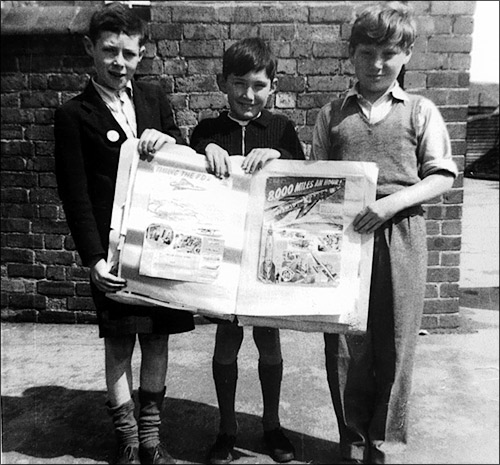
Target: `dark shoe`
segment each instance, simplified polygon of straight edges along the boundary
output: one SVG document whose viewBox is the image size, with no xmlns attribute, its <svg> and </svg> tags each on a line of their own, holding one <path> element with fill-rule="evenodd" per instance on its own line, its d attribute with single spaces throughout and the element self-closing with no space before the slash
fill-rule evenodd
<svg viewBox="0 0 500 465">
<path fill-rule="evenodd" d="M 139 454 L 139 449 L 137 445 L 126 444 L 128 445 L 123 445 L 119 447 L 116 456 L 114 463 L 118 465 L 140 465 Z"/>
<path fill-rule="evenodd" d="M 215 465 L 221 465 L 228 464 L 234 459 L 232 454 L 236 440 L 236 436 L 229 435 L 224 433 L 218 435 L 216 441 L 210 450 L 208 459 L 208 463 Z"/>
<path fill-rule="evenodd" d="M 151 464 L 156 465 L 168 465 L 175 464 L 175 461 L 161 444 L 159 444 L 150 447 L 140 446 L 139 451 L 140 463 L 143 465 Z"/>
<path fill-rule="evenodd" d="M 292 461 L 295 457 L 295 450 L 293 446 L 286 436 L 281 428 L 277 428 L 270 431 L 264 431 L 264 438 L 267 448 L 269 449 L 270 455 L 276 462 L 282 463 Z"/>
</svg>

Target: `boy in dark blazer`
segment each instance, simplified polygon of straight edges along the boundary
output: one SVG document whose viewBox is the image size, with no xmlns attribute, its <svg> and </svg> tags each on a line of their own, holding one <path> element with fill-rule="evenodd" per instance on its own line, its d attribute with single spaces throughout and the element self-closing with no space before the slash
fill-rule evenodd
<svg viewBox="0 0 500 465">
<path fill-rule="evenodd" d="M 144 53 L 145 29 L 143 22 L 127 7 L 119 3 L 111 3 L 94 12 L 84 44 L 86 51 L 93 59 L 96 73 L 83 92 L 60 107 L 55 113 L 55 154 L 58 189 L 70 231 L 83 264 L 90 268 L 91 288 L 97 312 L 100 337 L 105 339 L 105 372 L 108 398 L 106 405 L 114 424 L 117 442 L 116 463 L 176 463 L 160 443 L 159 432 L 161 407 L 165 394 L 169 334 L 186 332 L 194 328 L 192 315 L 188 312 L 172 309 L 121 304 L 106 297 L 105 293 L 118 291 L 126 286 L 126 281 L 111 274 L 106 259 L 120 148 L 125 139 L 139 137 L 138 148 L 141 157 L 151 157 L 164 143 L 184 143 L 174 121 L 171 108 L 165 95 L 159 86 L 150 83 L 134 82 L 133 77 Z M 138 394 L 140 405 L 138 422 L 134 415 L 134 408 L 131 360 L 137 337 L 141 348 L 140 384 Z"/>
</svg>

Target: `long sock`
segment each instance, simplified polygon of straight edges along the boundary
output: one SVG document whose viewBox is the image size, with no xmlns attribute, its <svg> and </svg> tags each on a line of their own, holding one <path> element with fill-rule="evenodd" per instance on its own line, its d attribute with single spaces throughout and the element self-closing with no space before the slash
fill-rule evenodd
<svg viewBox="0 0 500 465">
<path fill-rule="evenodd" d="M 165 386 L 162 391 L 154 393 L 143 390 L 139 387 L 139 400 L 140 404 L 139 417 L 139 438 L 141 446 L 148 448 L 156 445 L 160 443 L 161 410 L 166 390 Z"/>
<path fill-rule="evenodd" d="M 279 414 L 279 409 L 281 385 L 283 369 L 283 361 L 277 364 L 269 365 L 263 363 L 259 360 L 258 369 L 263 398 L 263 414 L 262 421 L 264 430 L 267 431 L 280 427 Z"/>
<path fill-rule="evenodd" d="M 220 420 L 220 432 L 236 436 L 237 432 L 237 424 L 235 410 L 235 398 L 238 373 L 237 360 L 230 364 L 221 364 L 212 359 L 212 368 L 217 397 L 219 406 Z"/>
<path fill-rule="evenodd" d="M 111 417 L 113 422 L 116 438 L 119 446 L 124 445 L 131 445 L 138 446 L 139 442 L 138 435 L 138 429 L 137 422 L 134 415 L 134 410 L 135 406 L 134 402 L 131 398 L 130 400 L 118 406 L 112 407 L 108 400 L 106 404 L 108 413 Z"/>
</svg>

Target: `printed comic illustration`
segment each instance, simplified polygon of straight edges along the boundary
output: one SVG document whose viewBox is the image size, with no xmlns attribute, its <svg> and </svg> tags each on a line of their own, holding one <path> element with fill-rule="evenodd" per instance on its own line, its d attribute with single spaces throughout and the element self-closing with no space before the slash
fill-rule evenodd
<svg viewBox="0 0 500 465">
<path fill-rule="evenodd" d="M 211 282 L 217 278 L 224 253 L 224 239 L 220 225 L 226 222 L 225 209 L 217 207 L 223 205 L 224 199 L 231 188 L 231 178 L 220 180 L 207 174 L 181 169 L 157 165 L 154 169 L 151 178 L 155 185 L 151 190 L 147 208 L 152 218 L 144 234 L 139 273 L 146 276 L 195 282 Z"/>
<path fill-rule="evenodd" d="M 281 177 L 269 177 L 266 182 L 264 214 L 259 261 L 259 279 L 264 282 L 285 285 L 291 283 L 312 286 L 338 286 L 341 267 L 342 244 L 344 227 L 342 214 L 345 190 L 345 178 Z"/>
</svg>

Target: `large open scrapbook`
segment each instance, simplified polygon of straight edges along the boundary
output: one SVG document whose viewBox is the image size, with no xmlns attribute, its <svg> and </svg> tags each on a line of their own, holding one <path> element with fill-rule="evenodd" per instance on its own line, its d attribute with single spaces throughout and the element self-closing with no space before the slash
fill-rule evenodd
<svg viewBox="0 0 500 465">
<path fill-rule="evenodd" d="M 220 179 L 208 173 L 205 157 L 184 146 L 166 144 L 150 161 L 139 159 L 136 139 L 130 139 L 122 145 L 114 202 L 108 258 L 111 268 L 128 282 L 124 290 L 107 296 L 118 301 L 172 307 L 209 316 L 233 320 L 236 316 L 239 324 L 328 332 L 353 332 L 366 330 L 373 244 L 373 235 L 360 235 L 353 230 L 352 223 L 357 213 L 374 200 L 378 170 L 375 164 L 360 162 L 274 160 L 252 176 L 241 170 L 242 156 L 232 156 L 232 176 Z"/>
</svg>

